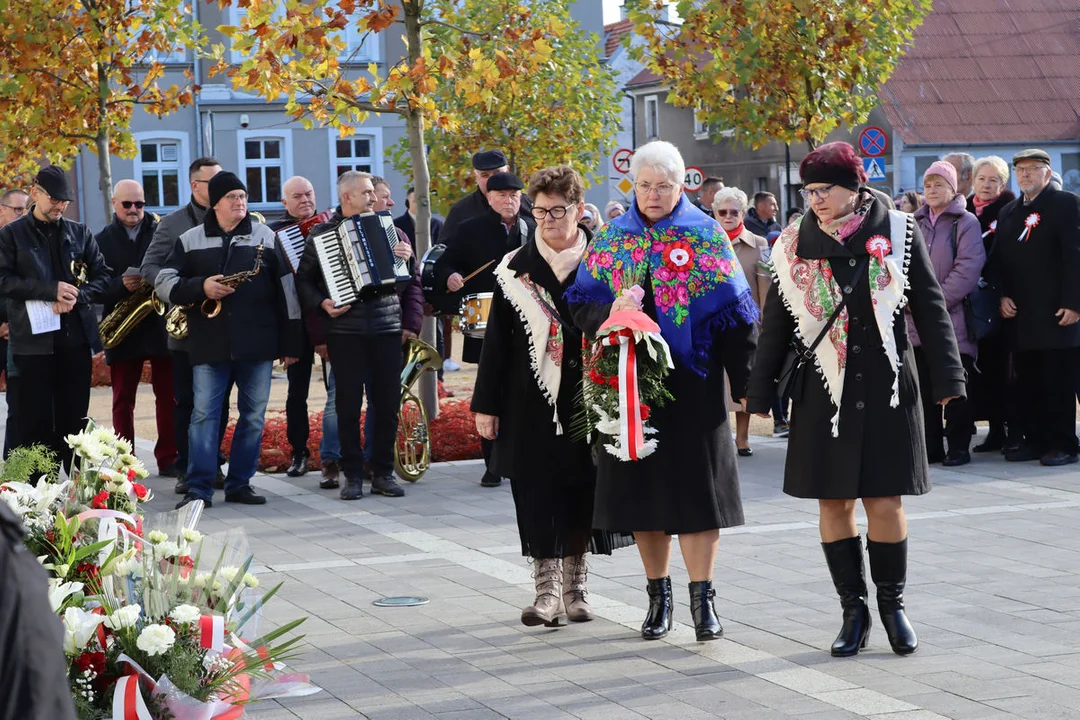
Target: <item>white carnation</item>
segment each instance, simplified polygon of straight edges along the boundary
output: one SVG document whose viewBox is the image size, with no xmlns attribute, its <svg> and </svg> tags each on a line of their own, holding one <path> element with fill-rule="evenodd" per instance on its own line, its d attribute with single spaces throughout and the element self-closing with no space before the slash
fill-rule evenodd
<svg viewBox="0 0 1080 720">
<path fill-rule="evenodd" d="M 258 587 L 259 582 L 257 577 L 251 573 L 246 573 L 243 578 L 243 583 L 250 588 L 254 588 Z"/>
<path fill-rule="evenodd" d="M 178 556 L 180 553 L 179 545 L 175 542 L 171 541 L 167 541 L 155 544 L 154 549 L 155 556 L 158 558 L 170 558 Z"/>
<path fill-rule="evenodd" d="M 176 622 L 182 624 L 188 624 L 197 622 L 201 615 L 200 609 L 192 605 L 185 604 L 177 606 L 170 614 L 170 617 Z"/>
<path fill-rule="evenodd" d="M 165 532 L 158 530 L 152 530 L 147 536 L 147 540 L 153 544 L 157 544 L 162 543 L 168 540 L 168 536 Z"/>
<path fill-rule="evenodd" d="M 202 533 L 192 528 L 184 528 L 181 532 L 183 539 L 190 543 L 196 543 L 202 539 Z"/>
<path fill-rule="evenodd" d="M 159 624 L 151 624 L 144 628 L 138 637 L 136 644 L 139 649 L 151 656 L 162 655 L 174 645 L 176 638 L 175 632 L 167 626 Z"/>
<path fill-rule="evenodd" d="M 140 605 L 136 604 L 132 604 L 119 608 L 108 615 L 105 621 L 105 625 L 113 630 L 119 630 L 134 627 L 141 616 L 142 611 Z"/>
</svg>

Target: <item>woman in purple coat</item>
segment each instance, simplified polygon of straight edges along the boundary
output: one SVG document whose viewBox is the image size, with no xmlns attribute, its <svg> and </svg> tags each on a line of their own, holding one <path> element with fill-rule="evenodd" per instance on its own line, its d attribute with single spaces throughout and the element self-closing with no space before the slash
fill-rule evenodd
<svg viewBox="0 0 1080 720">
<path fill-rule="evenodd" d="M 967 326 L 963 301 L 976 287 L 987 259 L 978 218 L 967 210 L 965 197 L 957 192 L 957 177 L 955 168 L 949 162 L 937 161 L 928 168 L 922 179 L 926 203 L 914 213 L 927 245 L 932 266 L 943 293 L 953 326 L 963 365 L 969 378 L 973 374 L 977 349 L 975 338 Z M 972 436 L 974 416 L 969 402 L 962 398 L 953 401 L 944 408 L 945 427 L 943 432 L 942 420 L 943 410 L 932 395 L 928 368 L 915 325 L 909 313 L 908 328 L 918 367 L 924 417 L 928 462 L 951 467 L 967 464 L 970 460 L 969 446 Z M 949 453 L 944 450 L 944 437 L 948 437 Z"/>
</svg>

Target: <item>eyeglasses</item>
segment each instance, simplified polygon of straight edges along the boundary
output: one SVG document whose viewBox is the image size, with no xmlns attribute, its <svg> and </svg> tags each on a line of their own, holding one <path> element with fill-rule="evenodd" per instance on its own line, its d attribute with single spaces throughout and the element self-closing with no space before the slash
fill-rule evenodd
<svg viewBox="0 0 1080 720">
<path fill-rule="evenodd" d="M 26 206 L 16 206 L 4 204 L 0 204 L 1 205 L 13 211 L 17 215 L 21 215 L 25 213 L 27 209 Z"/>
<path fill-rule="evenodd" d="M 531 212 L 533 217 L 537 220 L 541 220 L 550 215 L 553 219 L 558 220 L 564 218 L 568 212 L 575 205 L 568 205 L 566 206 L 558 206 L 550 208 L 537 207 L 533 207 Z"/>
<path fill-rule="evenodd" d="M 830 184 L 819 188 L 809 189 L 800 189 L 799 192 L 800 196 L 806 201 L 808 201 L 812 198 L 823 200 L 828 197 L 835 184 Z"/>
<path fill-rule="evenodd" d="M 1014 172 L 1019 175 L 1033 174 L 1038 172 L 1042 172 L 1044 168 L 1048 168 L 1049 166 L 1042 164 L 1035 164 L 1037 165 L 1021 166 L 1014 166 Z"/>
<path fill-rule="evenodd" d="M 743 213 L 739 210 L 735 209 L 717 209 L 719 210 L 714 210 L 714 214 L 718 217 L 726 217 L 730 215 L 734 217 L 737 217 Z"/>
<path fill-rule="evenodd" d="M 190 181 L 195 184 L 208 184 L 210 180 L 202 179 L 194 179 Z"/>
<path fill-rule="evenodd" d="M 675 190 L 675 185 L 668 183 L 663 183 L 656 185 L 652 185 L 648 183 L 637 183 L 635 186 L 636 191 L 647 197 L 655 190 L 658 195 L 662 197 L 670 195 Z"/>
<path fill-rule="evenodd" d="M 145 207 L 145 201 L 122 201 L 121 204 L 124 209 L 129 209 L 133 206 L 137 209 L 141 209 Z"/>
<path fill-rule="evenodd" d="M 247 200 L 247 194 L 243 192 L 237 192 L 225 195 L 223 199 L 231 203 L 237 203 L 242 202 Z"/>
</svg>

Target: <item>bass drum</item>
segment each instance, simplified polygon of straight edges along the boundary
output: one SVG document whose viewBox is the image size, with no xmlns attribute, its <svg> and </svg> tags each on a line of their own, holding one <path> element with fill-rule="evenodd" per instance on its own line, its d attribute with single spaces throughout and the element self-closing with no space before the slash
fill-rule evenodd
<svg viewBox="0 0 1080 720">
<path fill-rule="evenodd" d="M 446 246 L 440 243 L 433 246 L 425 253 L 421 261 L 421 284 L 425 301 L 434 307 L 438 312 L 446 314 L 457 314 L 461 304 L 462 292 L 450 293 L 446 291 L 445 287 L 439 287 L 436 278 L 436 266 L 446 252 Z"/>
</svg>

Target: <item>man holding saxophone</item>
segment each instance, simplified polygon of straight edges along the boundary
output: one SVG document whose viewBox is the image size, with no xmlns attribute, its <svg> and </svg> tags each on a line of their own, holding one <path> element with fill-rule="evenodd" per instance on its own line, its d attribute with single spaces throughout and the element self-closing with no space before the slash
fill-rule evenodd
<svg viewBox="0 0 1080 720">
<path fill-rule="evenodd" d="M 120 180 L 114 187 L 111 200 L 114 211 L 113 221 L 95 237 L 110 271 L 111 279 L 101 299 L 105 319 L 100 327 L 113 392 L 112 419 L 115 432 L 134 443 L 134 412 L 137 390 L 145 362 L 150 361 L 156 410 L 157 440 L 154 451 L 160 476 L 177 476 L 177 449 L 174 432 L 175 401 L 172 360 L 167 347 L 164 319 L 147 306 L 152 302 L 153 288 L 140 277 L 140 267 L 158 224 L 157 215 L 145 212 L 144 189 L 136 180 Z"/>
<path fill-rule="evenodd" d="M 257 470 L 274 358 L 281 358 L 286 367 L 295 362 L 300 349 L 301 317 L 291 271 L 274 232 L 264 225 L 253 221 L 247 210 L 247 190 L 239 178 L 231 172 L 219 172 L 208 183 L 209 209 L 202 224 L 182 233 L 157 277 L 155 287 L 159 297 L 171 304 L 185 307 L 189 352 L 193 372 L 194 408 L 189 429 L 189 455 L 186 494 L 177 507 L 201 499 L 210 508 L 217 465 L 217 445 L 222 403 L 230 378 L 238 388 L 239 417 L 233 438 L 224 490 L 226 503 L 263 504 L 267 499 L 254 493 L 249 481 Z"/>
</svg>

